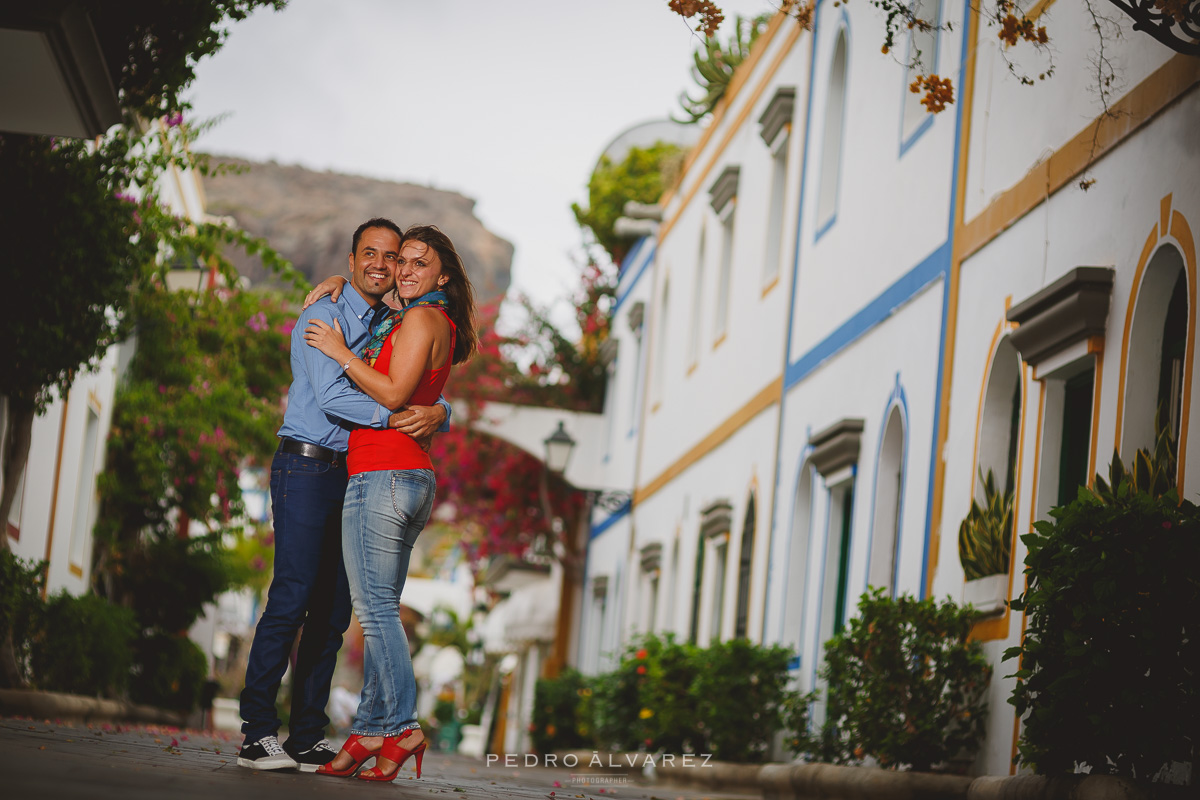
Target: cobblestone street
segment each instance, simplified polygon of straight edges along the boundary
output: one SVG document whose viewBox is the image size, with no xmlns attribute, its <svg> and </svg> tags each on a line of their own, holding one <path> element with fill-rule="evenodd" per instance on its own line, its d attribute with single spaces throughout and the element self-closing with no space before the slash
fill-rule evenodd
<svg viewBox="0 0 1200 800">
<path fill-rule="evenodd" d="M 457 798 L 554 798 L 600 800 L 613 797 L 637 800 L 700 800 L 704 798 L 736 800 L 758 796 L 733 793 L 713 794 L 657 784 L 616 774 L 579 774 L 567 769 L 509 768 L 462 756 L 430 753 L 423 763 L 423 779 L 416 779 L 411 760 L 393 784 L 366 784 L 356 780 L 327 778 L 293 771 L 257 772 L 235 765 L 240 736 L 144 726 L 57 723 L 49 721 L 6 718 L 0 721 L 0 774 L 4 775 L 0 793 L 9 800 L 64 798 L 122 799 L 149 798 L 264 800 L 318 797 L 366 797 L 391 792 L 390 796 L 411 797 L 446 795 Z"/>
</svg>

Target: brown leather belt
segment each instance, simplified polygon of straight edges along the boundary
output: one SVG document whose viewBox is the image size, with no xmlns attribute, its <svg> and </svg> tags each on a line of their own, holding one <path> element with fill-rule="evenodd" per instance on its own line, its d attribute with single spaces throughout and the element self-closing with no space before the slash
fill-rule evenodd
<svg viewBox="0 0 1200 800">
<path fill-rule="evenodd" d="M 325 447 L 285 437 L 281 441 L 279 450 L 284 453 L 302 456 L 310 458 L 335 465 L 345 463 L 345 453 Z"/>
</svg>

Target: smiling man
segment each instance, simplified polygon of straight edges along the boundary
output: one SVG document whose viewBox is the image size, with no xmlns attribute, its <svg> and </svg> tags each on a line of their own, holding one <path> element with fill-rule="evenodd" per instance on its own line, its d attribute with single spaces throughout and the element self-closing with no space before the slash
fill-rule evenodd
<svg viewBox="0 0 1200 800">
<path fill-rule="evenodd" d="M 325 711 L 338 650 L 350 621 L 351 603 L 341 549 L 341 519 L 347 480 L 345 456 L 353 427 L 396 428 L 419 440 L 446 426 L 450 409 L 444 402 L 395 414 L 355 389 L 343 375 L 345 369 L 305 343 L 302 332 L 312 318 L 339 325 L 351 350 L 358 354 L 388 310 L 382 298 L 394 288 L 401 241 L 401 229 L 388 219 L 376 218 L 363 223 L 354 233 L 348 262 L 352 279 L 336 301 L 325 297 L 301 312 L 291 339 L 292 382 L 270 478 L 275 536 L 274 572 L 265 609 L 256 628 L 240 702 L 244 738 L 237 764 L 254 769 L 296 768 L 311 772 L 337 755 L 323 736 L 329 721 Z M 293 674 L 289 737 L 282 746 L 277 737 L 281 723 L 274 704 L 296 635 L 303 626 Z"/>
</svg>

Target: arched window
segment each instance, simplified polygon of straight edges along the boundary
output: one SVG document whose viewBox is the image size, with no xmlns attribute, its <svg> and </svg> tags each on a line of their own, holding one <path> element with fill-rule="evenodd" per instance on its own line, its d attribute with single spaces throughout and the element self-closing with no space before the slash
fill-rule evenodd
<svg viewBox="0 0 1200 800">
<path fill-rule="evenodd" d="M 1020 355 L 1006 337 L 1000 341 L 993 356 L 984 390 L 984 399 L 979 427 L 979 439 L 977 445 L 977 472 L 972 478 L 974 488 L 973 493 L 978 500 L 983 501 L 983 489 L 978 480 L 979 471 L 985 476 L 990 470 L 994 476 L 997 487 L 1007 493 L 1013 492 L 1015 484 L 1016 455 L 1018 451 L 1020 414 L 1022 405 L 1021 366 Z"/>
<path fill-rule="evenodd" d="M 756 521 L 756 507 L 755 496 L 751 492 L 743 524 L 738 575 L 738 589 L 735 620 L 734 638 L 745 638 L 747 634 L 750 592 Z"/>
<path fill-rule="evenodd" d="M 868 580 L 869 585 L 895 591 L 894 586 L 900 527 L 904 473 L 905 424 L 900 404 L 894 404 L 888 414 L 882 438 L 876 474 L 871 546 Z"/>
<path fill-rule="evenodd" d="M 847 48 L 845 30 L 838 32 L 831 62 L 826 100 L 820 166 L 816 224 L 819 235 L 834 220 L 837 206 L 844 121 L 847 63 Z"/>
<path fill-rule="evenodd" d="M 1159 248 L 1147 265 L 1137 296 L 1130 328 L 1126 358 L 1125 394 L 1123 408 L 1121 455 L 1126 462 L 1131 461 L 1137 449 L 1152 450 L 1159 430 L 1166 429 L 1178 444 L 1180 434 L 1184 383 L 1189 292 L 1182 254 L 1174 246 L 1166 245 Z"/>
<path fill-rule="evenodd" d="M 792 510 L 784 600 L 783 629 L 780 639 L 785 645 L 795 647 L 802 655 L 807 639 L 804 634 L 807 581 L 809 568 L 809 557 L 812 511 L 813 468 L 809 462 L 805 462 L 800 469 Z"/>
</svg>

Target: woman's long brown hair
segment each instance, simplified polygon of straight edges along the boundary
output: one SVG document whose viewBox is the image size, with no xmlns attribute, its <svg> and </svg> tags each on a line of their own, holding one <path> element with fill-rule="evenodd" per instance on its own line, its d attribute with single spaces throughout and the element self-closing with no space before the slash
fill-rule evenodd
<svg viewBox="0 0 1200 800">
<path fill-rule="evenodd" d="M 408 228 L 402 236 L 401 247 L 408 241 L 418 241 L 433 249 L 440 259 L 442 273 L 450 279 L 439 289 L 446 294 L 449 304 L 446 312 L 456 326 L 455 343 L 452 364 L 459 364 L 470 359 L 477 350 L 476 311 L 473 287 L 466 273 L 462 260 L 448 236 L 433 225 L 416 225 Z"/>
</svg>

